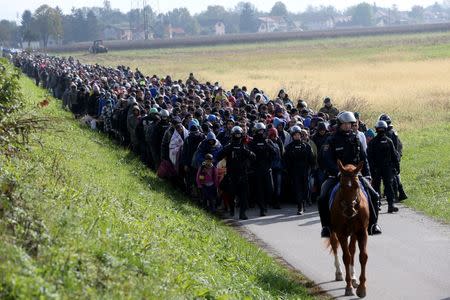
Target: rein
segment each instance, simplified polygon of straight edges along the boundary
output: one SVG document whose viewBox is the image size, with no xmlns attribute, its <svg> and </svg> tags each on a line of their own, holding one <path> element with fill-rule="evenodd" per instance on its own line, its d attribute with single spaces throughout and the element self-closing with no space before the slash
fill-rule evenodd
<svg viewBox="0 0 450 300">
<path fill-rule="evenodd" d="M 349 203 L 346 201 L 341 200 L 340 203 L 341 209 L 342 207 L 342 212 L 343 216 L 349 219 L 350 219 L 358 215 L 359 211 L 360 199 L 358 199 L 358 196 L 360 188 L 359 183 L 358 184 L 358 188 L 356 189 L 356 193 L 353 200 Z M 349 210 L 353 211 L 351 215 L 348 215 L 346 212 Z M 346 174 L 341 174 L 341 176 L 346 177 L 352 177 L 354 176 L 344 175 Z M 341 195 L 343 195 L 342 191 L 343 187 L 342 183 L 341 185 Z"/>
</svg>

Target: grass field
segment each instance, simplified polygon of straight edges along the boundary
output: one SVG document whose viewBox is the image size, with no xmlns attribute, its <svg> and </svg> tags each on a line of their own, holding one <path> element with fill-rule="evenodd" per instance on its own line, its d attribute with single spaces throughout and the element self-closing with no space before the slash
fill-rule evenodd
<svg viewBox="0 0 450 300">
<path fill-rule="evenodd" d="M 449 121 L 450 101 L 450 86 L 448 82 L 448 71 L 450 67 L 450 32 L 399 36 L 395 35 L 374 37 L 349 38 L 240 45 L 150 50 L 136 50 L 111 52 L 106 55 L 93 55 L 82 53 L 70 53 L 83 62 L 114 66 L 121 64 L 140 69 L 146 74 L 171 75 L 176 79 L 180 78 L 185 79 L 190 72 L 194 72 L 197 77 L 203 81 L 218 81 L 227 88 L 231 88 L 234 84 L 245 85 L 249 88 L 256 86 L 273 96 L 283 87 L 293 99 L 304 98 L 313 106 L 318 106 L 324 96 L 332 97 L 340 108 L 354 102 L 348 99 L 358 99 L 360 103 L 358 109 L 362 109 L 371 124 L 375 115 L 383 111 L 391 113 L 398 128 L 404 129 L 427 126 L 430 119 L 436 122 Z"/>
<path fill-rule="evenodd" d="M 302 284 L 308 282 L 299 275 L 290 273 L 260 249 L 248 242 L 231 228 L 193 205 L 140 163 L 138 159 L 103 136 L 79 125 L 71 114 L 62 110 L 60 101 L 52 100 L 48 108 L 36 109 L 36 104 L 45 97 L 44 90 L 35 87 L 31 80 L 23 78 L 21 82 L 29 110 L 36 110 L 38 116 L 51 118 L 51 128 L 32 137 L 29 151 L 11 159 L 0 156 L 0 299 L 273 299 L 313 299 Z"/>
<path fill-rule="evenodd" d="M 280 88 L 285 88 L 293 100 L 303 98 L 313 107 L 318 108 L 324 96 L 332 97 L 338 107 L 362 112 L 363 119 L 370 125 L 374 124 L 377 116 L 382 112 L 389 113 L 405 144 L 405 155 L 403 161 L 403 180 L 407 191 L 411 196 L 406 204 L 446 222 L 450 222 L 450 189 L 449 185 L 450 155 L 449 133 L 450 113 L 450 85 L 447 80 L 450 67 L 450 32 L 316 40 L 269 43 L 149 50 L 114 51 L 105 55 L 93 55 L 82 53 L 69 53 L 84 62 L 113 66 L 121 64 L 140 69 L 147 75 L 172 75 L 174 79 L 185 79 L 190 71 L 203 81 L 218 81 L 227 88 L 231 88 L 234 84 L 245 85 L 250 89 L 257 86 L 273 97 Z"/>
</svg>

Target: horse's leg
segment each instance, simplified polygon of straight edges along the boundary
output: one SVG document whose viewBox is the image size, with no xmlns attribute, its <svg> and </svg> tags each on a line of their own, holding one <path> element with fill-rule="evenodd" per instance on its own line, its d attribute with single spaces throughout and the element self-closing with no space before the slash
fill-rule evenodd
<svg viewBox="0 0 450 300">
<path fill-rule="evenodd" d="M 351 280 L 349 267 L 350 263 L 350 256 L 348 244 L 348 237 L 344 234 L 340 234 L 338 237 L 343 253 L 343 259 L 345 267 L 346 272 L 346 276 L 345 277 L 346 283 L 345 296 L 353 296 L 354 294 L 353 289 L 351 284 Z"/>
<path fill-rule="evenodd" d="M 354 261 L 356 246 L 356 239 L 357 239 L 356 235 L 352 234 L 350 239 L 349 250 L 351 259 L 350 260 L 350 264 L 349 268 L 350 270 L 350 274 L 352 285 L 355 289 L 356 287 L 357 289 L 358 285 L 355 274 L 355 270 L 354 265 L 355 267 Z"/>
<path fill-rule="evenodd" d="M 338 253 L 338 249 L 339 243 L 336 234 L 333 232 L 331 233 L 330 242 L 334 256 L 334 264 L 336 269 L 335 276 L 335 280 L 338 281 L 342 281 L 343 279 L 341 267 L 339 260 Z"/>
<path fill-rule="evenodd" d="M 359 285 L 356 291 L 358 297 L 362 298 L 366 296 L 366 277 L 365 273 L 367 260 L 368 260 L 367 247 L 367 241 L 368 237 L 366 229 L 365 231 L 358 236 L 358 244 L 360 252 L 359 256 L 361 267 L 361 274 L 359 279 L 360 281 Z"/>
</svg>

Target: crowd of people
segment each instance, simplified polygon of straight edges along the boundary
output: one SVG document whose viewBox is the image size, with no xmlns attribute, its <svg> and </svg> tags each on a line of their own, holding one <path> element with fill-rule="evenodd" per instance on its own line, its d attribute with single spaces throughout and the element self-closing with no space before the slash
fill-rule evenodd
<svg viewBox="0 0 450 300">
<path fill-rule="evenodd" d="M 339 112 L 329 97 L 324 98 L 323 107 L 317 112 L 310 108 L 305 100 L 292 101 L 284 90 L 280 90 L 276 98 L 272 99 L 259 88 L 248 89 L 237 85 L 227 92 L 218 82 L 199 82 L 191 72 L 187 80 L 175 80 L 170 77 L 147 76 L 126 66 L 110 67 L 83 64 L 74 59 L 23 53 L 16 53 L 11 59 L 16 66 L 61 101 L 62 106 L 93 129 L 101 131 L 136 153 L 144 163 L 211 212 L 222 209 L 233 215 L 239 206 L 239 219 L 247 219 L 246 210 L 257 205 L 261 216 L 266 216 L 269 207 L 277 209 L 286 202 L 296 202 L 298 215 L 303 214 L 307 206 L 317 201 L 323 227 L 322 236 L 328 236 L 330 227 L 328 201 L 330 190 L 336 184 L 338 175 L 337 160 L 341 160 L 344 164 L 364 162 L 361 182 L 370 195 L 371 211 L 370 234 L 382 233 L 376 219 L 380 208 L 380 182 L 383 182 L 389 213 L 396 212 L 395 202 L 406 199 L 399 177 L 402 145 L 388 115 L 382 114 L 374 129 L 367 127 L 357 112 Z"/>
</svg>

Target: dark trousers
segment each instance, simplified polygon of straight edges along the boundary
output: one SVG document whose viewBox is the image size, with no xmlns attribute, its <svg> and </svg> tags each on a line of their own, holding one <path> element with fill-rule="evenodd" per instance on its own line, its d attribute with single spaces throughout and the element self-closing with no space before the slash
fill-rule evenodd
<svg viewBox="0 0 450 300">
<path fill-rule="evenodd" d="M 387 167 L 380 170 L 377 170 L 376 175 L 374 175 L 372 185 L 375 190 L 378 194 L 380 194 L 381 184 L 381 182 L 383 182 L 385 194 L 387 201 L 389 206 L 392 206 L 395 198 L 393 184 L 394 186 L 394 174 L 392 168 Z"/>
<path fill-rule="evenodd" d="M 256 202 L 261 212 L 267 209 L 267 205 L 270 201 L 273 191 L 272 173 L 270 169 L 269 171 L 264 172 L 260 173 L 261 172 L 255 172 L 254 177 L 254 190 L 256 198 Z"/>
<path fill-rule="evenodd" d="M 278 169 L 279 170 L 272 170 L 273 193 L 273 199 L 272 199 L 274 207 L 275 206 L 279 206 L 281 197 L 282 185 L 282 177 L 283 171 Z"/>
<path fill-rule="evenodd" d="M 248 178 L 241 177 L 235 178 L 231 177 L 232 186 L 232 190 L 233 198 L 237 198 L 238 199 L 239 207 L 239 213 L 240 217 L 246 216 L 245 215 L 246 211 L 248 207 L 248 195 L 249 191 Z M 233 202 L 232 205 L 234 207 Z"/>
<path fill-rule="evenodd" d="M 215 212 L 216 210 L 217 196 L 217 189 L 215 185 L 211 185 L 213 186 L 203 186 L 202 189 L 202 198 L 204 207 L 207 207 L 210 212 Z"/>
<path fill-rule="evenodd" d="M 153 162 L 154 162 L 154 167 L 156 171 L 158 169 L 161 162 L 161 158 L 160 151 L 158 148 L 161 148 L 159 147 L 151 146 L 150 149 L 151 154 Z"/>
<path fill-rule="evenodd" d="M 400 175 L 395 175 L 393 181 L 393 185 L 394 199 L 398 200 L 399 195 L 405 195 L 405 194 L 402 183 L 401 182 Z"/>
<path fill-rule="evenodd" d="M 294 195 L 295 200 L 299 211 L 304 209 L 305 203 L 308 197 L 308 190 L 309 185 L 308 176 L 303 174 L 291 174 L 292 188 Z"/>
<path fill-rule="evenodd" d="M 325 227 L 331 227 L 331 216 L 329 206 L 329 200 L 331 191 L 334 186 L 338 183 L 338 178 L 330 177 L 326 179 L 321 188 L 321 193 L 318 200 L 318 208 L 322 226 Z M 369 220 L 369 228 L 373 225 L 377 223 L 378 215 L 377 202 L 378 204 L 379 195 L 372 187 L 368 181 L 364 178 L 360 176 L 360 181 L 363 186 L 368 193 L 369 211 L 370 215 Z"/>
</svg>

